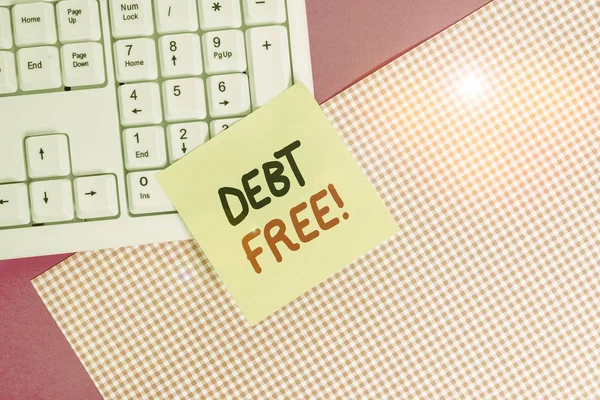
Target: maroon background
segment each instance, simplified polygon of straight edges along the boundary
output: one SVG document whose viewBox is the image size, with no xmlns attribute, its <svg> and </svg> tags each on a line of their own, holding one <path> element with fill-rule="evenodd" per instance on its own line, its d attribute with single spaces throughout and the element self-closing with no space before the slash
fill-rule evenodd
<svg viewBox="0 0 600 400">
<path fill-rule="evenodd" d="M 307 0 L 316 98 L 323 102 L 406 51 L 486 4 L 489 0 Z M 11 261 L 0 261 L 0 399 L 79 399 L 94 400 L 102 398 L 88 375 L 31 285 L 30 280 L 67 257 L 63 255 Z"/>
</svg>

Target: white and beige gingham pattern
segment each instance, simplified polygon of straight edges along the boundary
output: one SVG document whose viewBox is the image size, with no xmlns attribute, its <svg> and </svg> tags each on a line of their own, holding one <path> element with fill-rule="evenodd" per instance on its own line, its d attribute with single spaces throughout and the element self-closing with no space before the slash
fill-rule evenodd
<svg viewBox="0 0 600 400">
<path fill-rule="evenodd" d="M 399 234 L 255 327 L 249 326 L 199 248 L 192 241 L 78 254 L 36 279 L 33 283 L 105 399 L 303 398 L 394 399 L 600 399 L 600 2 L 588 0 L 497 0 L 326 103 L 323 108 L 403 229 Z"/>
</svg>

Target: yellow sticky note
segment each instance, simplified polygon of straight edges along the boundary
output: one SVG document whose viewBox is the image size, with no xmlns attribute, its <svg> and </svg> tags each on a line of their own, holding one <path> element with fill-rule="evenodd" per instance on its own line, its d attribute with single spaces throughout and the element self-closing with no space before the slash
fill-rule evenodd
<svg viewBox="0 0 600 400">
<path fill-rule="evenodd" d="M 381 200 L 308 90 L 303 85 L 296 85 L 263 107 L 159 174 L 158 179 L 190 230 L 213 265 L 249 322 L 255 324 L 315 286 L 397 232 L 398 227 Z"/>
</svg>

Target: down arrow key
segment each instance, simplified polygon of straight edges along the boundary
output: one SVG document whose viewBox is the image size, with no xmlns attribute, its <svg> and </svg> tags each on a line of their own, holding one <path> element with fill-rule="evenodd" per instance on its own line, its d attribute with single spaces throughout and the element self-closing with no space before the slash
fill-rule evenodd
<svg viewBox="0 0 600 400">
<path fill-rule="evenodd" d="M 35 181 L 30 184 L 32 215 L 34 223 L 50 223 L 70 221 L 74 219 L 74 211 L 72 185 L 70 179 L 59 179 L 57 180 Z"/>
</svg>

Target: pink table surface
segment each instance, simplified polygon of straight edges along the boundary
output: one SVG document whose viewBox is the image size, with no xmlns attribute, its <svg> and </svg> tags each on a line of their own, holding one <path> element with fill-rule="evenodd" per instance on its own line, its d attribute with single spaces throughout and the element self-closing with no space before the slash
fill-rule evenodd
<svg viewBox="0 0 600 400">
<path fill-rule="evenodd" d="M 489 2 L 489 0 L 307 0 L 316 98 L 323 102 L 383 65 Z M 30 283 L 31 279 L 65 259 L 68 255 L 53 256 L 0 262 L 0 399 L 74 399 L 97 400 L 101 396 Z"/>
</svg>

